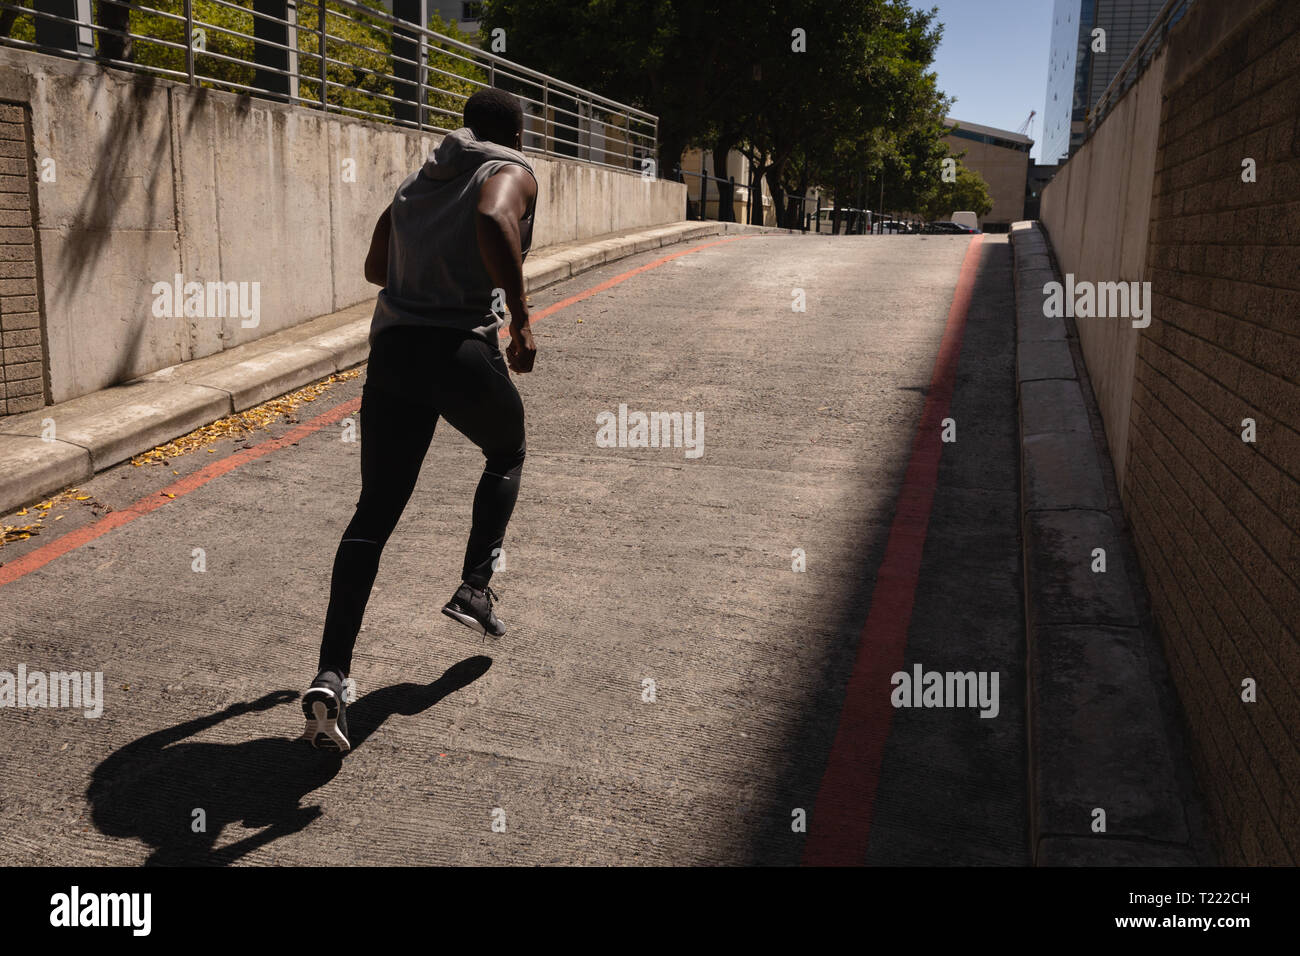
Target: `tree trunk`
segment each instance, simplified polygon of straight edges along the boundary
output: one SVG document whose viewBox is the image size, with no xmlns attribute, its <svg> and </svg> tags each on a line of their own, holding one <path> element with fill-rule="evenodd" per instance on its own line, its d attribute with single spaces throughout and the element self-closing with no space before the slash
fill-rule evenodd
<svg viewBox="0 0 1300 956">
<path fill-rule="evenodd" d="M 792 199 L 792 208 L 797 203 L 798 210 L 795 214 L 799 220 L 798 228 L 804 228 L 805 219 L 811 212 L 815 212 L 815 206 L 812 210 L 805 208 L 807 204 L 804 198 L 808 195 L 809 180 L 806 162 L 796 186 L 796 199 Z"/>
<path fill-rule="evenodd" d="M 764 179 L 768 168 L 766 164 L 766 155 L 760 154 L 756 162 L 751 162 L 750 200 L 748 222 L 755 225 L 764 225 L 764 209 L 762 192 Z"/>
<path fill-rule="evenodd" d="M 658 177 L 675 179 L 677 170 L 680 166 L 685 147 L 684 141 L 680 137 L 675 136 L 664 136 L 659 140 L 658 171 Z"/>
<path fill-rule="evenodd" d="M 765 169 L 765 178 L 773 198 L 774 209 L 776 213 L 776 225 L 788 229 L 789 215 L 784 202 L 784 190 L 782 184 L 785 163 L 779 159 Z"/>
<path fill-rule="evenodd" d="M 713 161 L 713 175 L 718 178 L 717 186 L 719 195 L 718 210 L 718 221 L 729 222 L 736 222 L 734 206 L 734 190 L 727 176 L 728 156 L 736 144 L 736 137 L 730 134 L 720 136 L 715 140 L 711 153 Z"/>
</svg>

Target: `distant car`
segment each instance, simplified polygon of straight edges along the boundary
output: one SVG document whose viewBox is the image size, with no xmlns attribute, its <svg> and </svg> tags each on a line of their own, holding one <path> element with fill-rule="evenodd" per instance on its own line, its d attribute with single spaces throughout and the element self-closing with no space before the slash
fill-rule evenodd
<svg viewBox="0 0 1300 956">
<path fill-rule="evenodd" d="M 976 233 L 980 233 L 978 218 L 974 212 L 970 211 L 959 211 L 952 214 L 951 220 L 959 225 L 966 226 L 970 232 Z"/>
<path fill-rule="evenodd" d="M 913 231 L 912 227 L 907 223 L 895 220 L 878 220 L 872 230 L 881 234 L 895 235 L 900 234 L 908 234 Z"/>
<path fill-rule="evenodd" d="M 961 223 L 949 221 L 937 221 L 925 224 L 922 231 L 928 234 L 977 234 L 982 232 L 977 228 L 972 228 Z"/>
</svg>

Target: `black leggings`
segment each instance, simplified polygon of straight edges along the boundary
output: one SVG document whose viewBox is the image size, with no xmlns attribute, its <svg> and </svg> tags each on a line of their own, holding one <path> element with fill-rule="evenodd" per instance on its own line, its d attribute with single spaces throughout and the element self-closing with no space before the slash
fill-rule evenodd
<svg viewBox="0 0 1300 956">
<path fill-rule="evenodd" d="M 482 589 L 492 576 L 492 566 L 516 502 L 525 450 L 523 407 L 500 350 L 474 335 L 456 330 L 398 327 L 384 330 L 372 345 L 360 412 L 362 489 L 354 516 L 343 535 L 336 554 L 319 664 L 348 674 L 352 652 L 378 568 L 381 552 L 409 500 L 440 415 L 478 446 L 487 459 L 474 499 L 471 530 L 462 571 L 463 581 Z"/>
</svg>

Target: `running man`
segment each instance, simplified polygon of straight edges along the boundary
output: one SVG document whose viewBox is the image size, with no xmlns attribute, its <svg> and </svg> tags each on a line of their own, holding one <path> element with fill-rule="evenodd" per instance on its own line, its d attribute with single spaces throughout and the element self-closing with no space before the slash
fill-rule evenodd
<svg viewBox="0 0 1300 956">
<path fill-rule="evenodd" d="M 403 182 L 376 225 L 365 265 L 366 280 L 380 286 L 369 337 L 371 347 L 360 412 L 362 489 L 354 515 L 336 552 L 317 675 L 303 698 L 307 738 L 319 749 L 349 751 L 344 688 L 355 643 L 383 549 L 409 499 L 440 416 L 479 447 L 487 459 L 475 496 L 460 586 L 442 613 L 486 635 L 502 636 L 506 629 L 492 611 L 495 594 L 488 584 L 517 498 L 525 451 L 524 408 L 501 355 L 498 332 L 506 320 L 495 311 L 504 304 L 510 315 L 509 368 L 520 374 L 532 370 L 536 353 L 524 297 L 523 260 L 530 246 L 537 191 L 534 173 L 522 153 L 522 110 L 516 97 L 492 87 L 473 94 L 464 105 L 464 127 L 446 135 L 429 159 Z"/>
</svg>

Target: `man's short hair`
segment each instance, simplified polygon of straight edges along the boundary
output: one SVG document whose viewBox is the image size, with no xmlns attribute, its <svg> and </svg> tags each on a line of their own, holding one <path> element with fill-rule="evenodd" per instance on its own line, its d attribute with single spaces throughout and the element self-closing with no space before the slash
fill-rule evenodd
<svg viewBox="0 0 1300 956">
<path fill-rule="evenodd" d="M 486 88 L 476 92 L 467 100 L 464 110 L 464 122 L 474 133 L 477 138 L 513 148 L 516 136 L 523 129 L 523 113 L 518 98 L 502 89 Z"/>
</svg>

